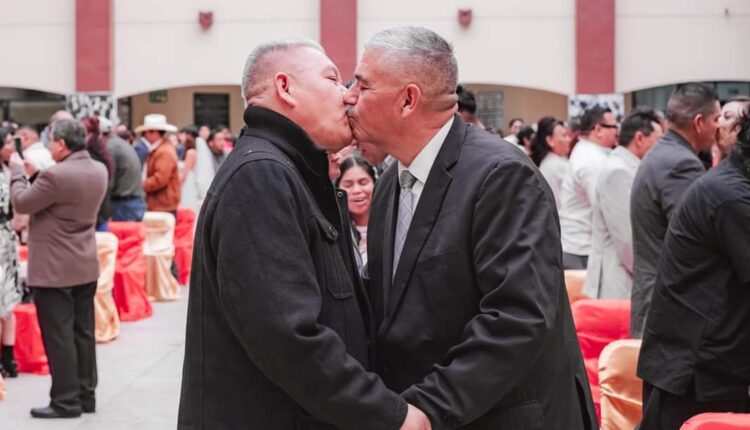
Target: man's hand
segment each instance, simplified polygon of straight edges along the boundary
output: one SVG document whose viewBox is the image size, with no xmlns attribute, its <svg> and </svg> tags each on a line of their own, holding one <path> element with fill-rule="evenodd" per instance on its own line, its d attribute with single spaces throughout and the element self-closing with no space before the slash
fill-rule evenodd
<svg viewBox="0 0 750 430">
<path fill-rule="evenodd" d="M 431 430 L 431 424 L 429 419 L 421 410 L 410 404 L 408 406 L 407 415 L 400 429 L 401 430 Z"/>
<path fill-rule="evenodd" d="M 14 168 L 23 168 L 24 166 L 24 161 L 20 156 L 19 154 L 14 152 L 15 153 L 12 153 L 8 162 L 9 166 L 13 169 Z"/>
</svg>

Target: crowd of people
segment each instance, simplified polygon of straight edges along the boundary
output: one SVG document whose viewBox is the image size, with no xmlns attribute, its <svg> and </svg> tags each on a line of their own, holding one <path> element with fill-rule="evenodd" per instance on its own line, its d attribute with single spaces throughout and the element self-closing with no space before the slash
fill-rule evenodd
<svg viewBox="0 0 750 430">
<path fill-rule="evenodd" d="M 149 114 L 133 132 L 96 116 L 77 121 L 58 111 L 40 137 L 35 127 L 0 128 L 5 180 L 0 182 L 0 307 L 3 373 L 14 377 L 12 307 L 21 300 L 16 242 L 29 240 L 28 286 L 33 287 L 53 381 L 50 407 L 31 410 L 36 417 L 76 416 L 94 410 L 96 378 L 91 305 L 96 277 L 93 231 L 107 229 L 107 221 L 139 221 L 146 210 L 173 213 L 181 206 L 202 210 L 196 230 L 179 419 L 179 429 L 269 427 L 277 429 L 324 428 L 402 429 L 499 428 L 592 429 L 598 427 L 564 284 L 563 270 L 586 270 L 584 294 L 593 299 L 631 299 L 631 335 L 643 341 L 638 370 L 645 386 L 641 429 L 677 429 L 689 417 L 705 411 L 750 412 L 748 358 L 750 311 L 750 97 L 737 97 L 721 105 L 714 89 L 701 83 L 680 84 L 671 96 L 664 113 L 638 106 L 622 119 L 603 106 L 592 106 L 572 123 L 548 115 L 529 125 L 520 117 L 509 121 L 505 137 L 480 123 L 474 94 L 457 83 L 457 65 L 450 44 L 429 29 L 404 27 L 382 31 L 369 39 L 354 79 L 344 86 L 337 68 L 314 41 L 281 41 L 261 45 L 248 56 L 242 79 L 245 127 L 235 139 L 227 127 L 173 127 L 162 114 Z M 19 137 L 24 156 L 15 152 L 14 135 Z"/>
<path fill-rule="evenodd" d="M 55 112 L 41 133 L 34 125 L 19 125 L 7 120 L 0 128 L 2 175 L 0 179 L 0 370 L 0 376 L 15 378 L 19 374 L 14 352 L 16 327 L 13 309 L 24 300 L 34 301 L 52 378 L 49 406 L 32 409 L 32 416 L 40 418 L 72 417 L 95 411 L 96 370 L 93 303 L 99 271 L 95 231 L 108 231 L 109 221 L 141 221 L 146 211 L 166 212 L 176 216 L 178 207 L 187 207 L 197 211 L 217 170 L 231 147 L 232 137 L 227 127 L 187 126 L 180 130 L 168 123 L 164 115 L 150 113 L 132 134 L 123 124 L 115 127 L 108 118 L 92 116 L 77 120 L 67 111 Z M 25 271 L 19 263 L 18 244 L 28 246 L 28 263 Z M 176 279 L 177 266 L 171 269 Z"/>
</svg>

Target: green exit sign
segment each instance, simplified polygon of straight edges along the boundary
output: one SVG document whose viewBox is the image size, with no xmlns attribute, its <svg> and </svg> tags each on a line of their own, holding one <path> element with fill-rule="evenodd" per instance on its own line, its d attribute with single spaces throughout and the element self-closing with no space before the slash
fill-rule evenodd
<svg viewBox="0 0 750 430">
<path fill-rule="evenodd" d="M 167 101 L 167 90 L 161 90 L 157 91 L 153 91 L 149 92 L 149 102 L 152 103 L 166 103 Z"/>
</svg>

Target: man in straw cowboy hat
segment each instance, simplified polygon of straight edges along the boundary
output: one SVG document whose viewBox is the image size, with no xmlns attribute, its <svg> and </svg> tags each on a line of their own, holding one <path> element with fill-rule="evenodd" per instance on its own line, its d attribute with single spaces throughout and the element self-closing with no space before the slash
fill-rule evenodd
<svg viewBox="0 0 750 430">
<path fill-rule="evenodd" d="M 136 128 L 136 133 L 141 133 L 149 148 L 149 154 L 146 164 L 146 177 L 143 182 L 143 187 L 146 192 L 147 211 L 154 211 L 169 212 L 176 216 L 176 212 L 180 201 L 180 190 L 181 186 L 178 171 L 178 160 L 176 150 L 165 137 L 167 132 L 177 132 L 177 127 L 167 123 L 166 115 L 158 114 L 149 114 L 144 117 L 144 124 Z"/>
</svg>

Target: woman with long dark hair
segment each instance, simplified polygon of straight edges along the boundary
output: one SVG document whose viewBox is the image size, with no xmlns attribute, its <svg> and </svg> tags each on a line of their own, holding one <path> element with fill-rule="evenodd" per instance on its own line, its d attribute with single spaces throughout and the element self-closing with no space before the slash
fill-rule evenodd
<svg viewBox="0 0 750 430">
<path fill-rule="evenodd" d="M 537 124 L 537 132 L 531 144 L 531 154 L 532 161 L 536 164 L 552 189 L 558 210 L 560 206 L 560 201 L 559 197 L 563 179 L 569 170 L 569 166 L 568 157 L 570 150 L 571 137 L 568 129 L 563 122 L 556 119 L 550 116 L 546 116 L 539 120 Z"/>
<path fill-rule="evenodd" d="M 335 185 L 348 192 L 348 207 L 353 229 L 353 233 L 361 256 L 363 266 L 367 261 L 367 225 L 369 221 L 369 217 L 371 205 L 372 195 L 375 183 L 375 169 L 371 166 L 359 156 L 352 156 L 343 161 L 340 166 L 341 173 Z"/>
<path fill-rule="evenodd" d="M 15 334 L 16 326 L 13 310 L 23 297 L 18 277 L 18 260 L 16 246 L 16 235 L 11 225 L 12 212 L 10 202 L 10 183 L 9 176 L 0 168 L 0 337 L 1 349 L 0 374 L 9 377 L 16 377 L 18 373 L 14 353 Z M 13 139 L 13 131 L 9 128 L 2 127 L 0 131 L 0 158 L 5 165 L 15 151 Z"/>
<path fill-rule="evenodd" d="M 97 219 L 96 231 L 108 231 L 108 223 L 111 213 L 111 188 L 113 176 L 113 164 L 106 140 L 100 133 L 99 122 L 98 117 L 85 117 L 82 121 L 83 126 L 86 132 L 87 149 L 92 159 L 101 162 L 106 166 L 108 174 L 108 179 L 107 192 L 100 208 Z"/>
</svg>

